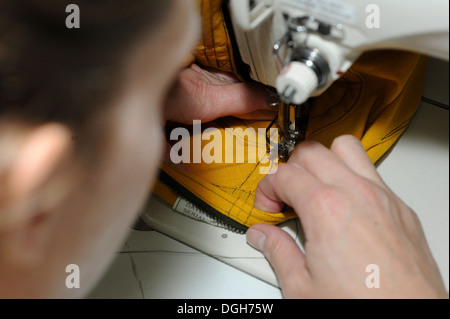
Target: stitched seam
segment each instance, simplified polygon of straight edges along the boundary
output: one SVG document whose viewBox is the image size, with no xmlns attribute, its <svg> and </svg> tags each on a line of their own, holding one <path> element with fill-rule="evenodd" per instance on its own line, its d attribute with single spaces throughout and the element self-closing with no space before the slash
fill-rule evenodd
<svg viewBox="0 0 450 319">
<path fill-rule="evenodd" d="M 358 94 L 354 102 L 350 107 L 350 108 L 345 111 L 339 118 L 315 130 L 309 134 L 309 138 L 310 138 L 316 134 L 320 133 L 322 131 L 331 127 L 343 119 L 349 114 L 353 111 L 356 105 L 359 101 L 361 97 L 361 93 L 363 88 L 363 80 L 358 74 L 354 73 L 360 80 L 360 86 Z"/>
<path fill-rule="evenodd" d="M 219 194 L 218 194 L 204 185 L 187 175 L 182 171 L 175 167 L 171 167 L 174 169 L 180 174 L 212 193 L 225 201 L 230 204 L 233 205 L 231 201 Z M 281 220 L 285 218 L 281 217 L 276 217 L 271 214 L 258 210 L 258 213 L 262 215 L 271 218 L 266 220 L 262 218 L 260 218 L 253 216 L 256 219 L 265 220 L 263 221 Z M 189 190 L 194 193 L 200 198 L 209 204 L 213 207 L 216 207 L 212 203 L 208 202 L 199 196 L 200 194 L 197 192 L 192 191 L 194 190 Z M 249 214 L 242 208 L 237 206 L 235 207 L 246 214 Z M 251 206 L 244 202 L 243 202 L 244 205 Z M 223 212 L 223 209 L 220 210 Z"/>
</svg>

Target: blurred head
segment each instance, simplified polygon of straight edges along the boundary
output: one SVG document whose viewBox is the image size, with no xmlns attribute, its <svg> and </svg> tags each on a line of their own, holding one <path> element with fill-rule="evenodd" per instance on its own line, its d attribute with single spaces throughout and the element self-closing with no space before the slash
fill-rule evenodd
<svg viewBox="0 0 450 319">
<path fill-rule="evenodd" d="M 74 297 L 86 294 L 96 282 L 124 240 L 151 188 L 161 151 L 162 114 L 161 107 L 172 82 L 195 41 L 196 21 L 191 2 L 184 0 L 89 1 L 77 0 L 81 15 L 80 29 L 68 29 L 65 24 L 67 2 L 58 0 L 33 1 L 4 0 L 0 6 L 0 297 Z M 69 263 L 80 267 L 81 289 L 68 289 L 65 283 Z"/>
</svg>

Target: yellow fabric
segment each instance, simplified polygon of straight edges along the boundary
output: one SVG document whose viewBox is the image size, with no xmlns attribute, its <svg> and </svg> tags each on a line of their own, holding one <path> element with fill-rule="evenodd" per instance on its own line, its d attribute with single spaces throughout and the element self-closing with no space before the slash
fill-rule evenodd
<svg viewBox="0 0 450 319">
<path fill-rule="evenodd" d="M 233 55 L 233 51 L 231 41 L 225 21 L 222 9 L 222 0 L 197 0 L 198 10 L 202 18 L 201 39 L 195 50 L 195 58 L 197 63 L 224 71 L 234 73 L 238 75 Z"/>
<path fill-rule="evenodd" d="M 296 216 L 292 213 L 269 213 L 253 208 L 255 191 L 257 184 L 269 169 L 271 164 L 267 157 L 266 151 L 265 128 L 271 123 L 267 121 L 244 121 L 231 117 L 227 117 L 208 123 L 202 123 L 202 130 L 215 128 L 220 141 L 215 138 L 201 140 L 193 135 L 188 141 L 191 157 L 189 164 L 183 163 L 178 165 L 163 163 L 160 167 L 186 189 L 205 203 L 230 218 L 245 226 L 261 223 L 277 224 L 288 219 Z M 203 160 L 199 163 L 193 163 L 192 148 L 197 141 L 201 144 L 201 149 L 205 151 L 205 146 L 216 141 L 218 146 L 222 146 L 223 152 L 219 163 L 206 164 Z M 170 190 L 160 182 L 153 192 L 173 206 L 176 198 Z M 241 145 L 247 155 L 243 157 L 242 163 L 237 163 L 242 152 L 238 151 Z M 230 156 L 230 163 L 226 163 L 226 156 Z M 233 129 L 233 133 L 229 133 L 228 129 Z M 258 127 L 262 129 L 258 135 Z M 235 130 L 242 128 L 242 132 Z M 258 142 L 261 147 L 257 147 Z"/>
<path fill-rule="evenodd" d="M 363 54 L 343 76 L 337 81 L 322 95 L 312 100 L 307 134 L 307 138 L 319 141 L 328 147 L 336 136 L 350 133 L 360 139 L 368 154 L 374 163 L 390 148 L 404 131 L 420 105 L 427 64 L 427 58 L 417 54 L 398 51 L 374 51 Z"/>
<path fill-rule="evenodd" d="M 359 138 L 374 163 L 391 147 L 407 127 L 420 102 L 426 68 L 426 58 L 416 54 L 397 51 L 375 51 L 363 54 L 353 66 L 321 96 L 312 99 L 306 138 L 318 141 L 328 147 L 335 137 L 344 134 L 351 134 Z M 186 163 L 180 166 L 163 163 L 160 168 L 205 203 L 244 226 L 250 226 L 257 223 L 277 224 L 295 216 L 291 212 L 271 214 L 253 208 L 255 190 L 259 181 L 265 176 L 260 173 L 261 163 L 210 164 L 202 163 Z M 221 0 L 201 0 L 198 5 L 203 18 L 203 39 L 195 54 L 196 61 L 204 65 L 221 69 L 227 71 L 237 73 L 232 55 L 231 44 L 223 19 L 221 8 Z M 233 118 L 224 118 L 203 126 L 203 128 L 216 127 L 224 137 L 226 128 L 266 128 L 269 123 L 264 121 L 244 121 Z M 177 196 L 170 190 L 159 183 L 153 192 L 172 204 Z M 258 141 L 239 136 L 235 140 L 246 147 Z M 203 147 L 210 141 L 203 141 Z"/>
</svg>

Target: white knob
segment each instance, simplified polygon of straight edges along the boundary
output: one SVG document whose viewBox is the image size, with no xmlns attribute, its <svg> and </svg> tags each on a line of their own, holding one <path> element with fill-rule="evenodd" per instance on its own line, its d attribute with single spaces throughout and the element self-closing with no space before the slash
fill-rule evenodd
<svg viewBox="0 0 450 319">
<path fill-rule="evenodd" d="M 310 96 L 313 91 L 317 88 L 318 84 L 318 79 L 316 73 L 309 67 L 302 62 L 292 61 L 286 66 L 278 76 L 276 80 L 276 87 L 279 94 L 282 95 L 289 86 L 293 88 L 295 92 L 292 96 L 289 102 L 293 104 L 301 104 L 305 102 Z"/>
</svg>

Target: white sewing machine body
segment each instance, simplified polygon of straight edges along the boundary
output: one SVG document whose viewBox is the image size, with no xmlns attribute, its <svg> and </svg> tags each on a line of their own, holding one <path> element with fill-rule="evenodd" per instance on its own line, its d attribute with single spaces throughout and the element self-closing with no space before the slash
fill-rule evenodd
<svg viewBox="0 0 450 319">
<path fill-rule="evenodd" d="M 308 97 L 319 95 L 346 71 L 360 54 L 365 51 L 379 49 L 399 49 L 415 51 L 439 58 L 448 60 L 449 48 L 448 36 L 449 32 L 449 2 L 445 0 L 377 0 L 375 5 L 374 0 L 230 0 L 230 9 L 234 30 L 242 60 L 251 67 L 251 76 L 254 80 L 276 88 L 281 96 L 289 85 L 293 86 L 296 92 L 292 99 L 293 104 L 302 104 Z M 315 57 L 320 55 L 320 61 Z"/>
<path fill-rule="evenodd" d="M 415 51 L 448 60 L 449 44 L 448 40 L 449 28 L 449 2 L 445 0 L 395 0 L 378 0 L 376 4 L 369 0 L 230 0 L 229 6 L 234 32 L 242 60 L 250 67 L 250 75 L 254 80 L 275 88 L 277 92 L 275 102 L 267 102 L 278 107 L 277 125 L 279 142 L 274 144 L 280 160 L 287 161 L 296 144 L 304 139 L 305 133 L 303 122 L 304 104 L 309 98 L 320 95 L 352 65 L 363 51 L 381 49 L 398 49 Z"/>
<path fill-rule="evenodd" d="M 378 49 L 402 49 L 416 51 L 448 61 L 449 4 L 448 0 L 378 0 L 375 7 L 367 0 L 230 0 L 230 9 L 239 48 L 243 61 L 250 66 L 252 79 L 277 88 L 280 97 L 285 93 L 285 84 L 312 90 L 300 94 L 302 99 L 320 94 L 349 67 L 363 51 Z M 448 135 L 439 133 L 446 124 L 441 109 L 432 121 L 428 121 L 423 114 L 428 113 L 433 115 L 435 111 L 427 107 L 405 135 L 387 160 L 383 161 L 379 168 L 380 174 L 400 197 L 406 200 L 424 222 L 427 237 L 432 239 L 432 248 L 439 257 L 438 264 L 448 274 L 448 240 L 441 240 L 448 237 L 448 187 L 443 188 L 438 185 L 448 185 L 448 173 L 442 172 L 442 163 L 448 163 Z M 141 217 L 150 227 L 273 285 L 278 286 L 273 270 L 262 255 L 248 246 L 245 240 L 245 235 L 233 233 L 226 229 L 190 218 L 177 212 L 153 197 Z M 312 51 L 310 58 L 317 53 L 327 63 L 329 71 L 324 85 L 318 88 L 321 79 L 313 78 L 318 74 L 308 65 L 308 60 L 293 62 L 306 64 L 301 67 L 292 67 L 299 72 L 283 79 L 289 71 L 284 70 L 291 63 L 296 49 Z M 297 220 L 292 220 L 281 226 L 301 245 L 302 233 Z M 400 176 L 407 156 L 409 157 L 407 173 Z M 289 32 L 289 20 L 293 28 L 297 22 L 298 31 Z M 437 191 L 424 192 L 436 186 Z M 428 137 L 416 141 L 417 136 Z M 438 125 L 434 125 L 436 119 L 441 119 Z M 279 56 L 281 65 L 277 65 L 278 58 L 274 54 Z M 289 33 L 288 40 L 281 41 Z M 444 279 L 448 287 L 448 275 Z M 277 87 L 277 79 L 282 83 Z"/>
</svg>

